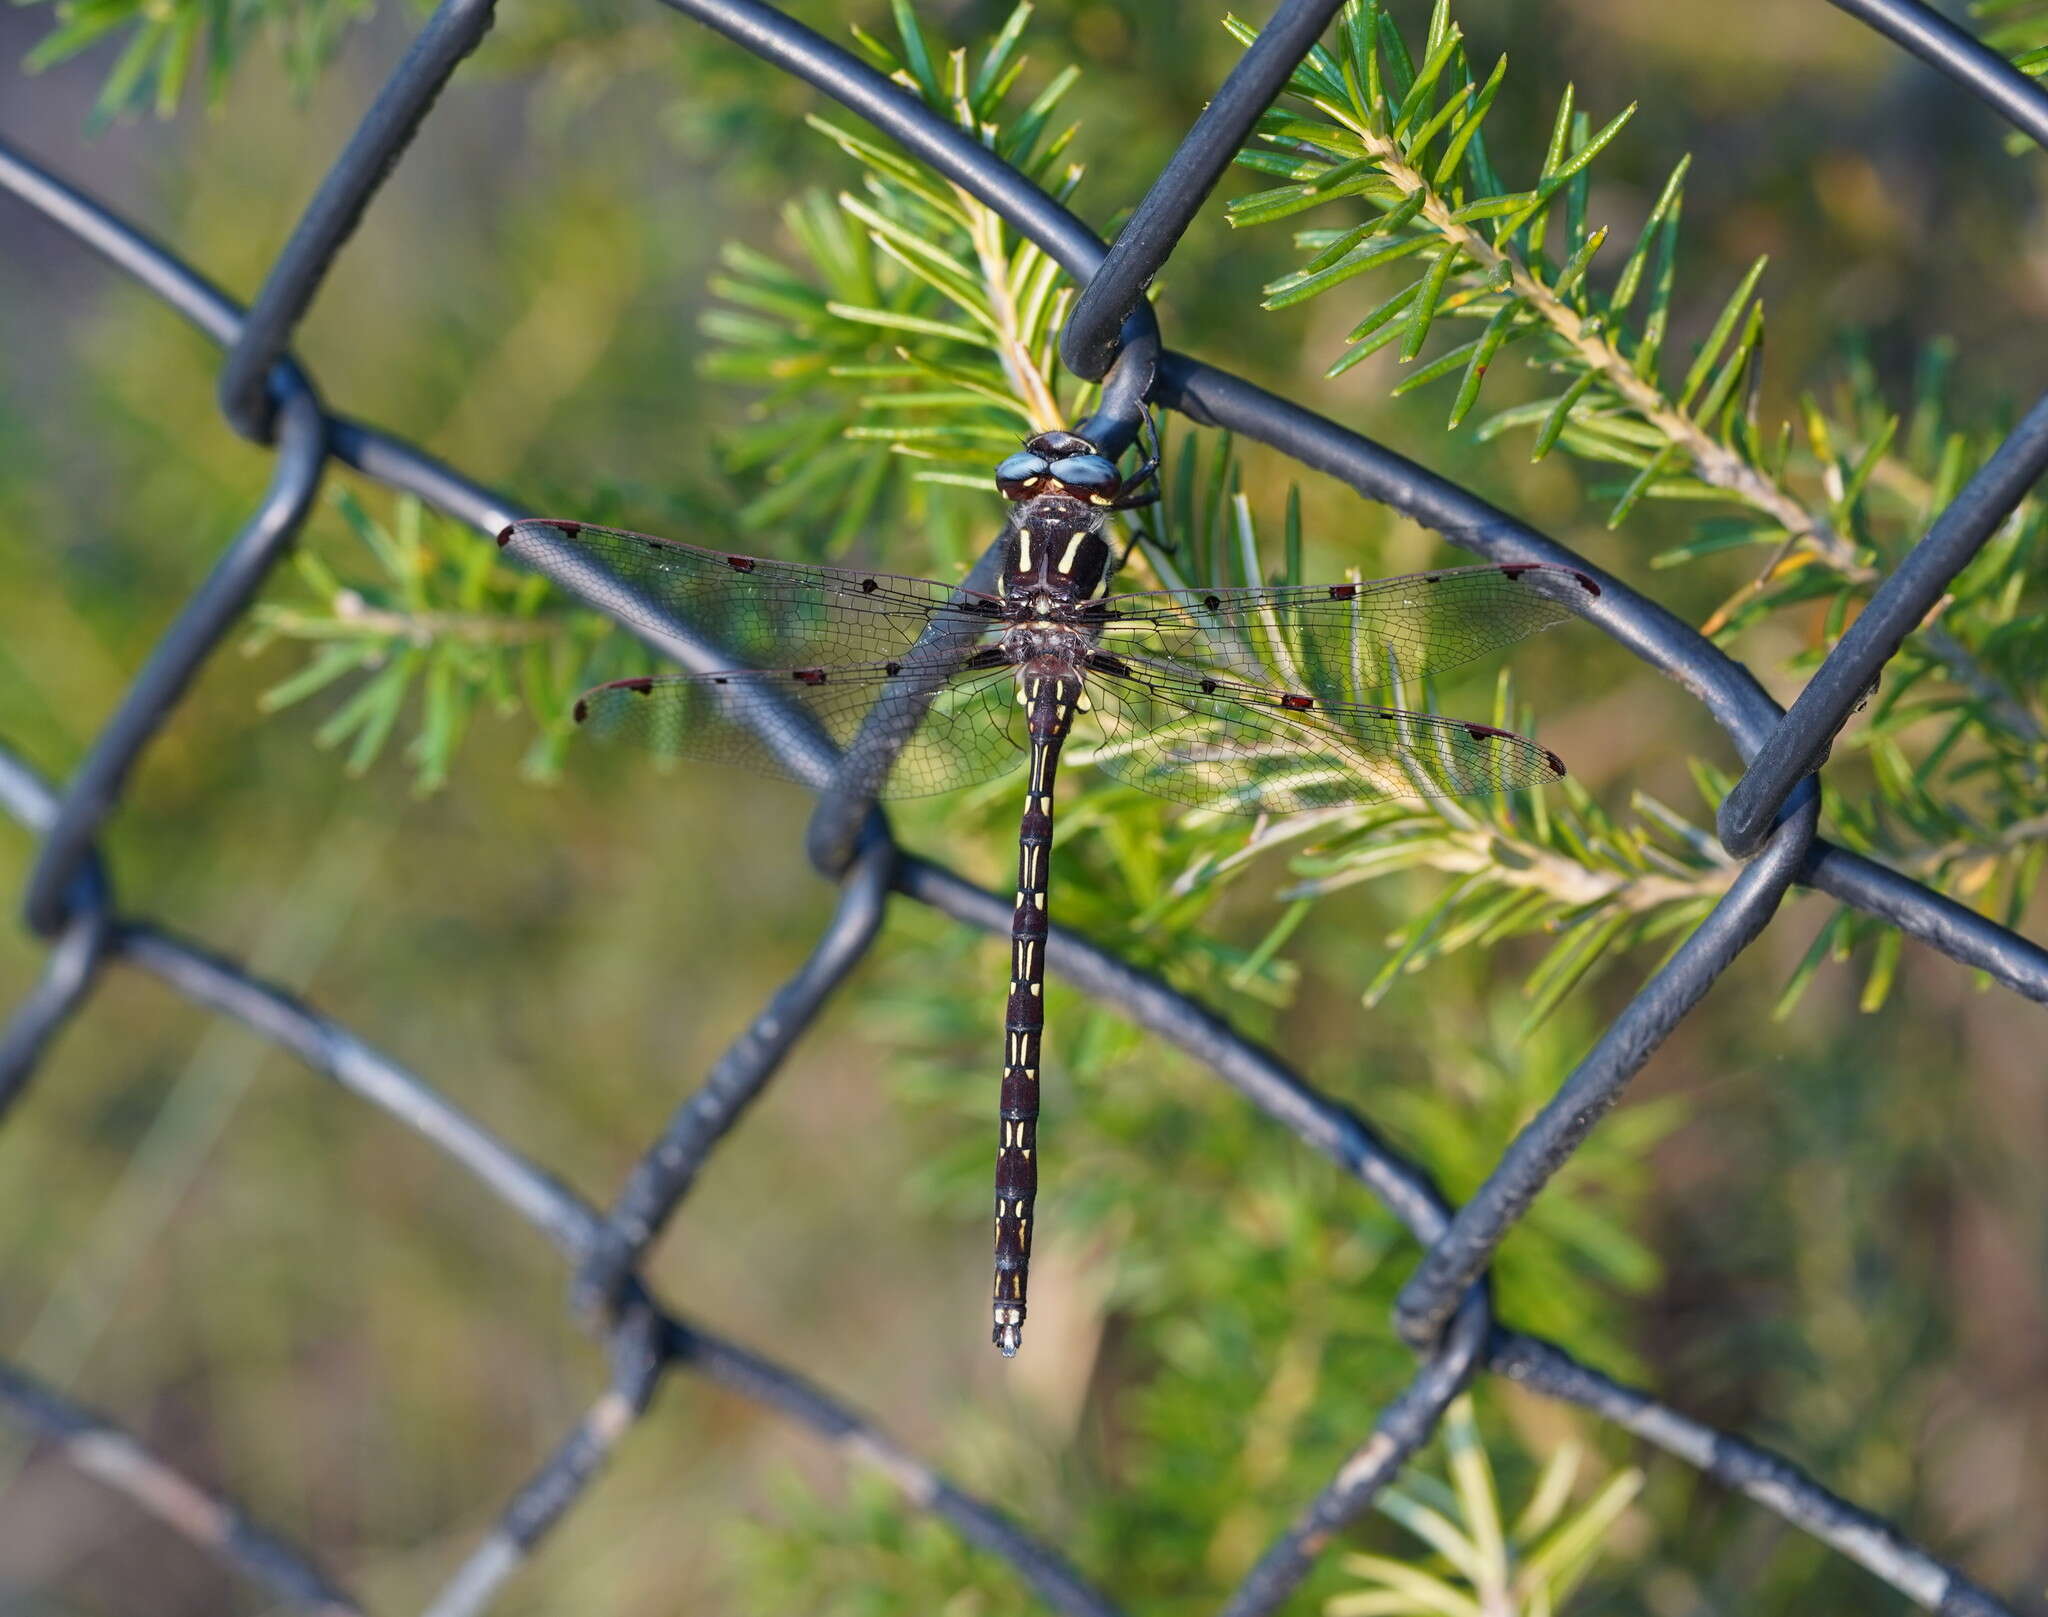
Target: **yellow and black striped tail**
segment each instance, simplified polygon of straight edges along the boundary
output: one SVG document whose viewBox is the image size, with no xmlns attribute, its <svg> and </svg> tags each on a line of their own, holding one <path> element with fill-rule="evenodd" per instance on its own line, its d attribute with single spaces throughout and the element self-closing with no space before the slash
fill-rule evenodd
<svg viewBox="0 0 2048 1617">
<path fill-rule="evenodd" d="M 1052 829 L 1053 789 L 1059 751 L 1079 696 L 1077 679 L 1026 679 L 1020 695 L 1029 709 L 1031 738 L 1029 791 L 1020 827 L 1018 884 L 1012 929 L 1012 971 L 1005 1017 L 1005 1061 L 1000 1094 L 1000 1138 L 996 1162 L 993 1340 L 1005 1357 L 1015 1356 L 1022 1339 L 1037 1173 L 1036 1152 L 1045 951 L 1048 930 L 1047 873 Z"/>
</svg>

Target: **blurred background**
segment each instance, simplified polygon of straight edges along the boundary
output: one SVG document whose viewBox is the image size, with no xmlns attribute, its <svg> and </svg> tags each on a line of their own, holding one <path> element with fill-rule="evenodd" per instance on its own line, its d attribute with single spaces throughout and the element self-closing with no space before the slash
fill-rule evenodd
<svg viewBox="0 0 2048 1617">
<path fill-rule="evenodd" d="M 1054 983 L 1032 1330 L 1014 1364 L 987 1345 L 987 1189 L 1003 947 L 899 901 L 882 941 L 704 1177 L 652 1265 L 679 1308 L 815 1378 L 1151 1612 L 1208 1610 L 1407 1376 L 1385 1314 L 1414 1250 L 1369 1199 L 1172 1053 Z M 1765 1440 L 2025 1606 L 2048 1578 L 2048 1182 L 2040 1011 L 1909 943 L 1882 1006 L 1863 1011 L 1864 971 L 1825 961 L 1789 1016 L 1767 1017 L 1831 910 L 1799 895 L 1668 1043 L 1502 1258 L 1504 1312 L 1694 1415 Z M 113 1417 L 301 1543 L 378 1611 L 418 1609 L 603 1383 L 602 1359 L 564 1316 L 565 1274 L 545 1246 L 419 1140 L 284 1057 L 117 966 L 0 1133 L 0 1353 Z M 800 857 L 808 800 L 793 787 L 534 742 L 560 715 L 482 707 L 440 789 L 424 792 L 398 738 L 360 772 L 316 735 L 349 686 L 267 713 L 258 699 L 306 665 L 303 644 L 226 647 L 149 752 L 106 841 L 123 903 L 294 987 L 598 1202 L 812 941 L 833 900 Z M 793 259 L 788 200 L 857 185 L 858 169 L 801 122 L 818 98 L 659 7 L 575 0 L 505 11 L 378 197 L 296 345 L 325 398 L 533 505 L 786 556 L 821 553 L 817 532 L 738 515 L 765 486 L 730 450 L 759 394 L 704 371 L 723 242 Z M 2006 154 L 1994 119 L 1829 7 L 1758 0 L 1465 0 L 1457 12 L 1477 57 L 1514 63 L 1489 138 L 1531 169 L 1567 80 L 1597 123 L 1641 103 L 1590 204 L 1632 236 L 1675 160 L 1692 152 L 1677 329 L 1696 341 L 1752 258 L 1767 251 L 1771 346 L 1760 411 L 1772 423 L 1857 365 L 1896 402 L 1935 342 L 1954 341 L 1958 415 L 1993 426 L 2039 385 L 2048 267 L 2040 160 Z M 211 345 L 49 225 L 0 199 L 0 736 L 56 778 L 72 769 L 150 646 L 257 498 L 270 462 L 218 419 Z M 1535 940 L 1451 953 L 1363 1002 L 1403 926 L 1451 883 L 1427 868 L 1330 892 L 1263 949 L 1314 848 L 1281 847 L 1189 905 L 1181 816 L 1073 774 L 1054 906 L 1118 952 L 1157 967 L 1376 1122 L 1462 1196 L 1658 961 L 1666 942 L 1625 951 L 1525 1031 Z M 504 1594 L 506 1613 L 1026 1611 L 1005 1572 L 855 1478 L 812 1436 L 739 1399 L 678 1376 L 590 1496 Z M 168 117 L 93 118 L 120 40 L 25 75 L 51 8 L 0 9 L 0 132 L 246 299 L 421 16 L 408 6 L 321 9 L 287 42 L 325 67 L 291 72 L 268 41 Z M 1392 353 L 1326 381 L 1343 333 L 1383 292 L 1264 314 L 1258 290 L 1297 263 L 1285 229 L 1231 232 L 1213 205 L 1190 232 L 1161 289 L 1168 340 L 1356 425 L 1537 523 L 1700 623 L 1757 569 L 1752 554 L 1653 571 L 1696 514 L 1672 503 L 1608 532 L 1586 463 L 1443 427 L 1442 393 L 1391 399 Z M 1572 1412 L 1485 1382 L 1475 1408 L 1509 1511 L 1566 1445 L 1583 1445 L 1580 1497 L 1639 1463 L 1647 1473 L 1571 1609 L 1623 1614 L 1896 1612 L 1904 1599 L 1763 1513 Z M 1043 0 L 1026 34 L 1025 94 L 1071 62 L 1083 217 L 1111 228 L 1238 55 L 1216 9 L 1143 0 Z M 0 1435 L 0 1613 L 256 1613 L 267 1603 L 169 1532 L 13 1435 Z M 1619 814 L 1641 790 L 1702 817 L 1687 760 L 1736 761 L 1695 703 L 1589 631 L 1569 628 L 1516 655 L 1516 691 L 1594 801 Z M 850 542 L 885 566 L 943 574 L 989 526 L 985 497 L 939 487 L 889 495 Z M 1310 572 L 1394 572 L 1454 555 L 1333 486 L 1300 482 Z M 1014 857 L 1012 789 L 905 805 L 902 840 L 1000 888 Z M 389 494 L 333 474 L 303 547 L 340 578 L 376 578 L 360 530 L 409 520 Z M 1816 626 L 1771 618 L 1733 646 L 1782 698 Z M 1249 508 L 1277 535 L 1295 472 L 1256 451 L 1239 456 Z M 986 41 L 1006 7 L 926 3 L 936 40 Z M 830 35 L 890 26 L 884 4 L 790 6 Z M 0 927 L 0 999 L 26 991 L 41 952 Z M 1374 1519 L 1354 1545 L 1423 1561 L 1417 1541 Z M 0 826 L 0 886 L 18 890 L 32 847 Z M 1358 1587 L 1332 1564 L 1290 1610 Z M 1484 717 L 1491 669 L 1443 703 Z M 288 566 L 266 594 L 283 611 L 309 597 Z M 1244 828 L 1200 827 L 1196 847 L 1227 855 Z"/>
</svg>

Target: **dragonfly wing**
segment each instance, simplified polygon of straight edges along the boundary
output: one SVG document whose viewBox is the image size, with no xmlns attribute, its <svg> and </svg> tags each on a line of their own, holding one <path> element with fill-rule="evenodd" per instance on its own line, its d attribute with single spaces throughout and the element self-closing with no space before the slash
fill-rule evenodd
<svg viewBox="0 0 2048 1617">
<path fill-rule="evenodd" d="M 528 563 L 545 561 L 549 572 L 601 611 L 666 637 L 679 630 L 712 646 L 735 667 L 865 665 L 900 658 L 924 636 L 962 645 L 985 637 L 1001 607 L 994 598 L 927 579 L 785 562 L 714 551 L 652 536 L 569 521 L 531 519 L 512 524 L 498 538 L 504 552 Z"/>
<path fill-rule="evenodd" d="M 1015 697 L 1014 672 L 1008 665 L 977 668 L 936 686 L 910 666 L 867 666 L 632 678 L 588 690 L 575 706 L 576 721 L 600 737 L 627 737 L 663 756 L 735 765 L 819 789 L 830 787 L 876 797 L 904 798 L 938 793 L 996 778 L 1019 763 L 1026 729 Z"/>
<path fill-rule="evenodd" d="M 1086 686 L 1102 744 L 1091 760 L 1112 777 L 1173 801 L 1232 812 L 1276 814 L 1402 798 L 1479 794 L 1547 784 L 1566 772 L 1557 757 L 1526 738 L 1494 727 L 1394 709 L 1327 703 L 1307 694 L 1257 687 L 1107 654 L 1093 658 Z"/>
<path fill-rule="evenodd" d="M 1173 662 L 1240 680 L 1275 682 L 1328 701 L 1355 704 L 1371 694 L 1441 673 L 1571 618 L 1600 592 L 1594 580 L 1572 569 L 1543 564 L 1495 564 L 1338 585 L 1149 592 L 1108 597 L 1100 603 L 1104 651 Z"/>
</svg>

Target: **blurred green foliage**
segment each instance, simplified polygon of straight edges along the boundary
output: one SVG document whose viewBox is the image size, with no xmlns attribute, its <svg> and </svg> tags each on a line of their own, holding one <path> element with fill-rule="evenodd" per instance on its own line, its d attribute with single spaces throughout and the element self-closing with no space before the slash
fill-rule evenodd
<svg viewBox="0 0 2048 1617">
<path fill-rule="evenodd" d="M 2034 291 L 2011 273 L 2040 217 L 2037 165 L 1985 165 L 1989 120 L 1919 137 L 1886 54 L 1749 0 L 1631 12 L 1474 3 L 1359 7 L 1245 162 L 1282 185 L 1230 211 L 1243 227 L 1329 204 L 1310 235 L 1198 223 L 1157 292 L 1171 339 L 1388 438 L 1638 578 L 1788 692 L 1997 434 L 1996 386 L 2024 375 Z M 853 555 L 933 577 L 958 572 L 993 532 L 985 466 L 1022 431 L 1084 414 L 1088 395 L 1052 363 L 1069 289 L 1035 248 L 813 96 L 666 14 L 590 6 L 501 19 L 350 246 L 299 347 L 327 396 L 558 513 L 797 557 Z M 983 1340 L 996 943 L 900 905 L 881 946 L 709 1173 L 656 1262 L 665 1290 L 851 1398 L 1146 1610 L 1204 1611 L 1354 1446 L 1410 1367 L 1385 1321 L 1414 1249 L 1370 1198 L 1154 1042 L 1053 984 L 1034 1339 L 1006 1371 Z M 827 905 L 801 863 L 801 795 L 577 747 L 562 718 L 576 687 L 641 666 L 624 639 L 418 506 L 339 476 L 303 546 L 154 750 L 109 840 L 125 900 L 294 983 L 597 1198 L 807 945 Z M 2036 1148 L 2044 1122 L 2027 1012 L 1880 928 L 1804 903 L 1697 1012 L 1500 1254 L 1502 1313 L 1703 1416 L 1750 1429 L 1995 1582 L 2019 1577 L 2047 1491 Z M 598 1384 L 545 1253 L 414 1140 L 121 972 L 0 1136 L 0 1215 L 14 1231 L 0 1350 L 102 1404 L 302 1538 L 378 1607 L 417 1607 Z M 1584 630 L 1518 654 L 1515 677 L 1414 696 L 1540 731 L 1575 767 L 1563 792 L 1489 805 L 1405 805 L 1249 827 L 1085 777 L 1060 816 L 1059 917 L 1219 1007 L 1465 1194 L 1732 874 L 1707 832 L 1734 760 L 1689 700 Z M 0 735 L 60 773 L 261 486 L 265 462 L 212 417 L 209 349 L 127 287 L 53 292 L 77 249 L 38 234 L 0 261 Z M 1666 1461 L 1636 1478 L 1616 1433 L 1487 1383 L 1294 1606 L 1352 1616 L 1499 1596 L 1606 1612 L 1902 1610 L 1859 1572 Z M 507 1611 L 1025 1611 L 999 1569 L 753 1408 L 680 1380 L 505 1601 Z M 273 33 L 294 71 L 222 73 L 157 167 L 137 125 L 103 137 L 129 206 L 212 276 L 247 291 L 417 16 L 340 8 L 63 7 L 35 56 L 70 99 L 31 131 L 61 167 L 71 125 L 178 102 L 195 71 Z M 1970 571 L 1836 750 L 1827 832 L 2040 931 L 2041 510 L 2031 501 Z M 1109 230 L 1235 56 L 1184 7 L 1077 3 L 854 11 L 857 46 Z M 1134 565 L 1166 582 L 1376 575 L 1438 561 L 1435 541 L 1258 452 L 1178 431 Z M 0 1573 L 68 1609 L 255 1610 L 245 1595 L 22 1454 L 1 1450 Z M 899 809 L 903 841 L 1000 882 L 1017 805 L 1002 786 Z M 1458 375 L 1451 424 L 1407 391 Z M 35 951 L 6 935 L 0 983 L 27 982 Z M 1391 404 L 1361 360 L 1410 366 Z M 1432 358 L 1439 317 L 1484 323 Z M 5 1523 L 74 1522 L 62 1548 Z"/>
</svg>

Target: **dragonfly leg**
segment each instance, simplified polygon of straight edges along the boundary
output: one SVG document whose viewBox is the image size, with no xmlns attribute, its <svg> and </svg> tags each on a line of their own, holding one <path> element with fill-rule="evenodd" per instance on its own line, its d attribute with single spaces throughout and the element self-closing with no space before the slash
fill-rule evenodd
<svg viewBox="0 0 2048 1617">
<path fill-rule="evenodd" d="M 1140 452 L 1144 453 L 1144 438 L 1148 433 L 1151 440 L 1151 452 L 1139 467 L 1128 477 L 1122 480 L 1120 493 L 1110 509 L 1130 509 L 1156 502 L 1161 497 L 1157 477 L 1163 454 L 1163 447 L 1151 409 L 1144 406 L 1141 419 Z M 1140 494 L 1148 482 L 1151 489 Z"/>
<path fill-rule="evenodd" d="M 1156 480 L 1160 461 L 1155 457 L 1146 461 L 1124 482 L 1122 490 L 1108 508 L 1112 510 L 1128 510 L 1155 503 L 1162 497 Z"/>
<path fill-rule="evenodd" d="M 1144 532 L 1134 526 L 1126 543 L 1104 575 L 1102 583 L 1098 588 L 1106 593 L 1108 583 L 1124 570 L 1130 557 L 1146 536 Z"/>
</svg>

